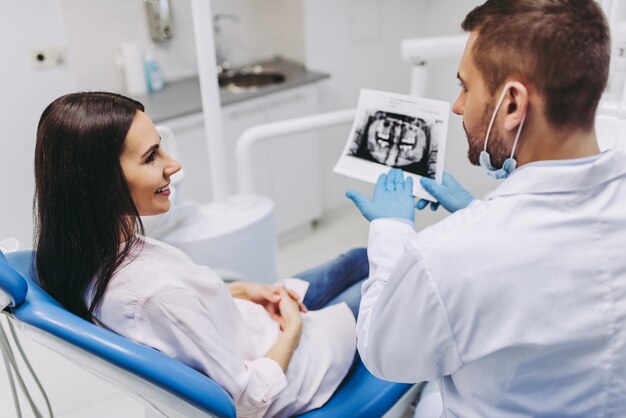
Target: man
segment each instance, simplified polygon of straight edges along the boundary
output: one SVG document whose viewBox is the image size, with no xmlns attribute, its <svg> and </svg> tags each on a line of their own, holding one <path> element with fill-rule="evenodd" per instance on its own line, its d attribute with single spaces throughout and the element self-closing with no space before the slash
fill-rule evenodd
<svg viewBox="0 0 626 418">
<path fill-rule="evenodd" d="M 445 417 L 557 417 L 626 416 L 626 165 L 626 154 L 616 151 L 599 152 L 594 129 L 594 114 L 608 78 L 609 38 L 607 23 L 597 3 L 591 0 L 489 0 L 469 13 L 461 27 L 471 33 L 458 72 L 462 90 L 452 110 L 462 116 L 469 144 L 469 161 L 505 181 L 482 201 L 475 200 L 447 174 L 441 186 L 426 178 L 420 182 L 453 215 L 417 234 L 413 229 L 412 182 L 395 169 L 380 178 L 371 202 L 352 190 L 347 194 L 371 223 L 369 239 L 370 277 L 364 285 L 357 330 L 359 353 L 370 371 L 384 379 L 404 382 L 439 381 Z"/>
</svg>

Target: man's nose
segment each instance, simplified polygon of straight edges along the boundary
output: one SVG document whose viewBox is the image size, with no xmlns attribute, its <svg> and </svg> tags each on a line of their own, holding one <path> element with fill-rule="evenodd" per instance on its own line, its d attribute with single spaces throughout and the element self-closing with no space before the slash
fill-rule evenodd
<svg viewBox="0 0 626 418">
<path fill-rule="evenodd" d="M 455 102 L 453 104 L 452 108 L 452 112 L 458 115 L 463 115 L 464 111 L 464 105 L 461 99 L 461 96 L 459 96 Z"/>
</svg>

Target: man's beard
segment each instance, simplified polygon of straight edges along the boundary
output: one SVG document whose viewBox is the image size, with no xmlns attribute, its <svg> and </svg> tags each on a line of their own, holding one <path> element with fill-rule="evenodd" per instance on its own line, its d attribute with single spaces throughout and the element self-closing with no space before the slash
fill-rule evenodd
<svg viewBox="0 0 626 418">
<path fill-rule="evenodd" d="M 484 148 L 485 138 L 489 124 L 495 108 L 494 101 L 486 105 L 483 115 L 476 128 L 470 132 L 466 127 L 464 121 L 462 124 L 469 144 L 468 153 L 468 158 L 471 164 L 475 165 L 479 165 L 479 157 Z M 489 151 L 491 163 L 494 168 L 501 168 L 505 160 L 510 157 L 511 150 L 506 146 L 499 129 L 494 122 L 488 141 L 487 151 Z"/>
</svg>

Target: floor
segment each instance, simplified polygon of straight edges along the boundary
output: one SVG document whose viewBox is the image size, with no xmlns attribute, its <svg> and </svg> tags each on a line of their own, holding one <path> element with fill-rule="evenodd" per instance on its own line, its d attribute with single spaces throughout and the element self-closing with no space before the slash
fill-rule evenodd
<svg viewBox="0 0 626 418">
<path fill-rule="evenodd" d="M 331 259 L 343 252 L 356 247 L 365 247 L 367 243 L 368 230 L 369 224 L 358 212 L 354 206 L 344 206 L 326 212 L 323 218 L 316 222 L 313 227 L 294 232 L 280 238 L 279 243 L 279 276 L 284 277 L 289 277 L 310 267 L 315 266 Z"/>
<path fill-rule="evenodd" d="M 346 206 L 326 212 L 325 216 L 311 227 L 294 232 L 282 237 L 279 242 L 279 271 L 281 277 L 289 277 L 299 272 L 333 258 L 342 252 L 352 248 L 367 246 L 368 224 L 353 206 Z M 35 353 L 31 357 L 46 358 L 48 362 L 58 364 L 58 370 L 41 370 L 40 377 L 45 382 L 47 373 L 64 374 L 69 381 L 76 380 L 83 382 L 82 386 L 67 390 L 68 386 L 47 388 L 57 418 L 108 418 L 112 417 L 135 418 L 144 417 L 144 408 L 140 403 L 124 394 L 108 383 L 96 377 L 84 376 L 85 372 L 61 358 L 55 360 L 56 353 Z M 5 376 L 0 378 L 0 398 L 8 411 L 13 410 Z M 35 417 L 28 409 L 26 402 L 22 402 L 23 418 Z M 402 418 L 407 418 L 412 416 L 407 410 Z M 44 350 L 37 347 L 27 347 L 31 350 Z M 76 401 L 77 396 L 85 401 L 81 403 Z M 37 371 L 37 364 L 33 364 Z"/>
</svg>

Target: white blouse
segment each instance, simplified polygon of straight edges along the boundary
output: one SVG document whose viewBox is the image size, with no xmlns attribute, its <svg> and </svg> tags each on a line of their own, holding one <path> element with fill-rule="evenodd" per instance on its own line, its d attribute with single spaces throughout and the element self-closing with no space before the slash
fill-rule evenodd
<svg viewBox="0 0 626 418">
<path fill-rule="evenodd" d="M 329 399 L 347 373 L 353 360 L 356 345 L 355 320 L 346 304 L 340 304 L 303 314 L 303 332 L 286 374 L 274 360 L 264 357 L 280 333 L 279 326 L 269 315 L 262 306 L 246 300 L 233 298 L 223 280 L 208 267 L 195 264 L 190 258 L 178 249 L 153 239 L 143 238 L 144 244 L 131 261 L 120 268 L 111 280 L 95 318 L 105 327 L 136 342 L 152 347 L 180 361 L 209 376 L 228 391 L 234 398 L 238 417 L 286 417 L 319 407 Z"/>
</svg>

